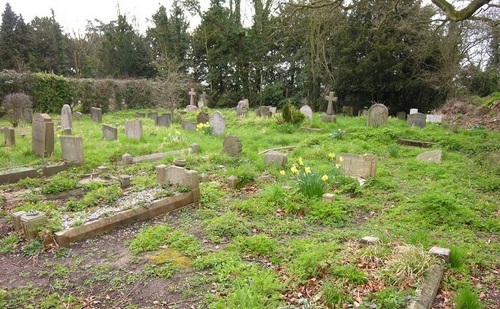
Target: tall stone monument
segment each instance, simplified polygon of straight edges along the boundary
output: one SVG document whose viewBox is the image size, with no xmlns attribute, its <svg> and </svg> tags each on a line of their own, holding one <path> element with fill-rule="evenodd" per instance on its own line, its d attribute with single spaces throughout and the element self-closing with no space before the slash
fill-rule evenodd
<svg viewBox="0 0 500 309">
<path fill-rule="evenodd" d="M 54 124 L 51 117 L 47 114 L 37 114 L 33 117 L 32 128 L 32 152 L 41 157 L 47 157 L 52 155 L 54 151 Z"/>
</svg>

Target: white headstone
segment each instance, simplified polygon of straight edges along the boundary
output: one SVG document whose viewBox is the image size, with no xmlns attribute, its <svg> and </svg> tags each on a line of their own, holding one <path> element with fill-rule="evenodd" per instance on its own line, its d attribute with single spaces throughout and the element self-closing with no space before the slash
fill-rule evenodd
<svg viewBox="0 0 500 309">
<path fill-rule="evenodd" d="M 410 109 L 410 114 L 414 114 L 418 113 L 418 109 L 414 108 L 412 109 Z"/>
<path fill-rule="evenodd" d="M 444 116 L 440 115 L 436 115 L 428 114 L 426 116 L 426 122 L 435 123 L 443 122 L 442 121 L 442 117 Z"/>
<path fill-rule="evenodd" d="M 72 113 L 71 108 L 68 104 L 64 104 L 61 111 L 61 126 L 63 130 L 70 129 L 72 129 Z"/>
<path fill-rule="evenodd" d="M 313 118 L 313 112 L 311 108 L 307 105 L 305 105 L 301 107 L 300 110 L 301 113 L 304 114 L 307 119 L 312 120 Z"/>
</svg>

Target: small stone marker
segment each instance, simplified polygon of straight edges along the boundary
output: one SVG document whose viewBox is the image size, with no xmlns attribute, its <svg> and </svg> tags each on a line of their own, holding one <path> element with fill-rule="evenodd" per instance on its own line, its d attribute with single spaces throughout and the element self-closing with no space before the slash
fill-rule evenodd
<svg viewBox="0 0 500 309">
<path fill-rule="evenodd" d="M 131 183 L 131 177 L 128 175 L 120 175 L 118 178 L 118 179 L 120 183 L 121 188 L 126 188 L 130 187 Z"/>
<path fill-rule="evenodd" d="M 185 121 L 182 121 L 181 124 L 181 128 L 185 130 L 192 131 L 196 131 L 197 127 L 197 123 Z"/>
<path fill-rule="evenodd" d="M 117 140 L 118 138 L 118 132 L 117 128 L 110 125 L 104 124 L 102 126 L 102 130 L 103 138 L 106 140 Z"/>
<path fill-rule="evenodd" d="M 195 143 L 193 143 L 190 147 L 192 153 L 198 153 L 200 148 L 199 144 Z"/>
<path fill-rule="evenodd" d="M 92 107 L 90 111 L 91 113 L 91 120 L 95 122 L 102 122 L 102 109 L 100 108 Z"/>
<path fill-rule="evenodd" d="M 335 195 L 331 193 L 325 193 L 324 195 L 323 193 L 322 200 L 324 202 L 333 202 L 335 198 Z"/>
<path fill-rule="evenodd" d="M 11 214 L 11 216 L 15 232 L 16 231 L 21 231 L 23 227 L 22 228 L 21 219 L 22 215 L 23 215 L 27 212 L 23 211 L 19 211 Z"/>
<path fill-rule="evenodd" d="M 200 100 L 198 102 L 198 108 L 200 109 L 208 105 L 207 102 L 207 95 L 205 91 L 204 90 L 200 96 Z"/>
<path fill-rule="evenodd" d="M 409 115 L 410 114 L 414 114 L 418 113 L 418 109 L 414 108 L 410 109 Z"/>
<path fill-rule="evenodd" d="M 386 106 L 382 104 L 376 103 L 369 108 L 368 113 L 367 121 L 366 125 L 372 127 L 378 127 L 386 125 L 388 120 L 388 110 Z"/>
<path fill-rule="evenodd" d="M 42 213 L 37 211 L 28 211 L 28 212 L 22 215 L 20 219 L 23 230 L 26 238 L 29 240 L 35 239 L 38 235 L 39 230 L 39 226 L 44 223 L 47 219 L 45 215 L 45 214 Z"/>
<path fill-rule="evenodd" d="M 203 124 L 208 123 L 210 118 L 208 113 L 204 112 L 206 111 L 202 111 L 198 113 L 197 118 L 197 122 L 198 124 L 203 123 Z"/>
<path fill-rule="evenodd" d="M 248 99 L 244 99 L 244 100 L 238 102 L 238 103 L 235 109 L 237 116 L 242 117 L 246 117 L 248 113 L 249 107 L 249 103 Z"/>
<path fill-rule="evenodd" d="M 32 128 L 32 152 L 41 157 L 47 157 L 52 155 L 54 151 L 54 124 L 51 117 L 47 114 L 36 114 L 33 119 Z"/>
<path fill-rule="evenodd" d="M 280 165 L 278 166 L 284 167 L 287 163 L 287 159 L 288 155 L 289 154 L 276 151 L 270 151 L 265 153 L 264 162 L 269 165 L 276 164 Z"/>
<path fill-rule="evenodd" d="M 398 120 L 399 119 L 401 120 L 405 120 L 407 119 L 407 115 L 406 112 L 397 112 L 396 116 Z"/>
<path fill-rule="evenodd" d="M 236 189 L 237 187 L 238 182 L 238 178 L 236 176 L 232 175 L 230 176 L 229 176 L 227 181 L 228 187 L 232 189 Z"/>
<path fill-rule="evenodd" d="M 7 147 L 11 147 L 15 146 L 15 129 L 7 127 L 3 129 L 5 144 Z"/>
<path fill-rule="evenodd" d="M 171 125 L 172 121 L 172 119 L 171 114 L 167 113 L 166 114 L 162 114 L 162 115 L 157 117 L 156 120 L 156 126 L 163 127 L 168 127 Z"/>
<path fill-rule="evenodd" d="M 133 156 L 131 154 L 127 153 L 125 153 L 122 157 L 122 164 L 124 165 L 128 165 L 133 164 Z"/>
<path fill-rule="evenodd" d="M 187 105 L 185 109 L 187 110 L 185 111 L 198 111 L 198 107 L 195 105 Z"/>
<path fill-rule="evenodd" d="M 81 120 L 81 119 L 83 115 L 81 112 L 73 112 L 72 116 L 77 120 Z"/>
<path fill-rule="evenodd" d="M 207 182 L 209 181 L 209 177 L 206 173 L 202 173 L 200 176 L 200 182 Z"/>
<path fill-rule="evenodd" d="M 431 150 L 433 151 L 429 151 L 419 154 L 416 158 L 417 160 L 427 162 L 438 163 L 442 163 L 442 150 Z"/>
<path fill-rule="evenodd" d="M 407 115 L 407 122 L 409 126 L 414 126 L 420 128 L 424 128 L 426 125 L 426 115 L 421 113 L 409 113 L 411 114 Z"/>
<path fill-rule="evenodd" d="M 300 111 L 306 118 L 307 119 L 312 120 L 313 118 L 313 112 L 311 108 L 307 105 L 303 105 L 300 109 Z"/>
<path fill-rule="evenodd" d="M 377 157 L 374 155 L 361 155 L 355 154 L 341 153 L 336 156 L 336 163 L 340 165 L 340 169 L 345 175 L 358 178 L 366 179 L 372 177 L 376 175 L 377 165 Z"/>
<path fill-rule="evenodd" d="M 61 110 L 61 126 L 63 130 L 70 129 L 71 131 L 72 127 L 72 115 L 71 108 L 68 104 L 64 104 Z"/>
<path fill-rule="evenodd" d="M 143 136 L 142 120 L 138 119 L 134 119 L 136 120 L 125 120 L 125 133 L 127 138 L 138 140 L 142 138 Z"/>
<path fill-rule="evenodd" d="M 242 151 L 242 145 L 241 141 L 238 137 L 234 135 L 230 135 L 225 138 L 223 145 L 223 151 L 227 153 L 229 156 L 234 157 L 238 157 L 241 155 Z"/>
<path fill-rule="evenodd" d="M 437 115 L 427 114 L 426 117 L 426 122 L 433 123 L 437 123 L 442 122 L 442 115 Z"/>
<path fill-rule="evenodd" d="M 212 134 L 216 135 L 220 135 L 225 134 L 226 122 L 226 120 L 224 116 L 218 110 L 211 115 L 209 120 L 212 133 Z"/>
<path fill-rule="evenodd" d="M 160 165 L 156 167 L 157 178 L 158 184 L 168 184 L 184 186 L 188 186 L 193 189 L 199 189 L 199 177 L 198 172 L 186 169 L 182 167 L 173 166 Z"/>
<path fill-rule="evenodd" d="M 33 116 L 33 112 L 31 108 L 24 108 L 22 112 L 22 119 L 27 122 L 30 123 L 32 122 Z"/>
<path fill-rule="evenodd" d="M 64 135 L 60 137 L 61 146 L 62 154 L 62 159 L 65 161 L 71 162 L 79 164 L 83 166 L 85 163 L 83 143 L 83 138 L 76 136 L 68 136 Z"/>
<path fill-rule="evenodd" d="M 272 117 L 272 113 L 269 106 L 259 106 L 258 113 L 259 116 L 265 118 L 270 118 Z"/>
<path fill-rule="evenodd" d="M 430 249 L 429 253 L 432 255 L 442 259 L 446 262 L 444 263 L 450 263 L 450 258 L 451 250 L 447 248 L 442 248 L 434 246 Z"/>
<path fill-rule="evenodd" d="M 361 244 L 370 245 L 371 245 L 375 244 L 379 242 L 379 238 L 370 236 L 364 236 L 360 241 Z"/>
<path fill-rule="evenodd" d="M 189 93 L 188 93 L 190 96 L 190 105 L 195 106 L 195 100 L 194 100 L 196 93 L 194 89 L 195 88 L 191 88 Z"/>
</svg>

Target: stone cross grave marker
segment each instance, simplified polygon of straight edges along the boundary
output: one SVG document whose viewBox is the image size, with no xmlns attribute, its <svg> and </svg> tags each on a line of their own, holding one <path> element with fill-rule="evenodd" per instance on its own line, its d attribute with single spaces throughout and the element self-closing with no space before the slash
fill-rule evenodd
<svg viewBox="0 0 500 309">
<path fill-rule="evenodd" d="M 212 133 L 215 135 L 221 135 L 225 133 L 226 121 L 225 117 L 220 113 L 221 112 L 215 111 L 210 117 L 209 121 Z"/>
<path fill-rule="evenodd" d="M 136 120 L 125 120 L 125 133 L 127 138 L 134 139 L 138 140 L 142 138 L 143 136 L 142 120 L 138 119 L 134 119 Z"/>
<path fill-rule="evenodd" d="M 71 136 L 61 135 L 60 138 L 62 154 L 62 159 L 65 161 L 79 164 L 83 166 L 85 163 L 83 143 L 83 138 L 78 136 Z"/>
<path fill-rule="evenodd" d="M 335 102 L 335 104 L 338 100 L 338 97 L 334 94 L 336 93 L 332 91 L 328 93 L 330 94 L 324 97 L 326 101 L 327 99 L 328 103 L 326 114 L 329 115 L 333 115 L 333 102 Z"/>
<path fill-rule="evenodd" d="M 92 107 L 91 110 L 91 120 L 95 122 L 102 122 L 102 109 L 100 108 Z"/>
<path fill-rule="evenodd" d="M 310 106 L 306 105 L 304 105 L 300 108 L 300 112 L 308 119 L 311 120 L 313 119 L 313 112 Z"/>
<path fill-rule="evenodd" d="M 7 147 L 11 147 L 15 146 L 15 129 L 7 127 L 6 126 L 3 130 L 5 142 L 5 144 Z"/>
<path fill-rule="evenodd" d="M 53 154 L 54 150 L 54 124 L 51 117 L 47 114 L 37 114 L 33 117 L 32 128 L 32 152 L 41 157 L 47 157 Z"/>
<path fill-rule="evenodd" d="M 382 104 L 377 103 L 373 105 L 372 105 L 368 111 L 367 124 L 365 125 L 372 127 L 377 127 L 386 125 L 388 120 L 388 110 L 386 106 Z"/>
<path fill-rule="evenodd" d="M 72 130 L 72 113 L 71 108 L 68 104 L 64 104 L 61 110 L 61 126 L 63 130 Z"/>
<path fill-rule="evenodd" d="M 238 157 L 241 155 L 242 151 L 242 145 L 241 141 L 238 137 L 234 135 L 230 135 L 225 138 L 223 145 L 223 149 L 229 156 L 234 157 Z"/>
<path fill-rule="evenodd" d="M 117 128 L 110 125 L 104 124 L 102 126 L 102 130 L 103 138 L 106 140 L 117 140 L 118 136 L 118 132 Z"/>
<path fill-rule="evenodd" d="M 194 89 L 195 88 L 191 88 L 190 92 L 188 93 L 190 96 L 190 105 L 194 105 L 194 100 L 196 93 Z"/>
<path fill-rule="evenodd" d="M 421 128 L 424 128 L 426 125 L 426 115 L 421 113 L 409 113 L 411 114 L 407 115 L 407 122 L 409 126 L 413 126 Z"/>
</svg>

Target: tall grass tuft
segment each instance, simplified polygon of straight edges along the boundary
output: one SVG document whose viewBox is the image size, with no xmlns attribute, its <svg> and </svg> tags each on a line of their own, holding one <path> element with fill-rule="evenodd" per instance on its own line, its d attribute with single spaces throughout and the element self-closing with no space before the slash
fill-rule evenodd
<svg viewBox="0 0 500 309">
<path fill-rule="evenodd" d="M 458 290 L 456 297 L 454 298 L 455 308 L 458 309 L 477 309 L 481 308 L 480 302 L 478 297 L 477 295 L 470 286 L 468 286 Z"/>
</svg>

